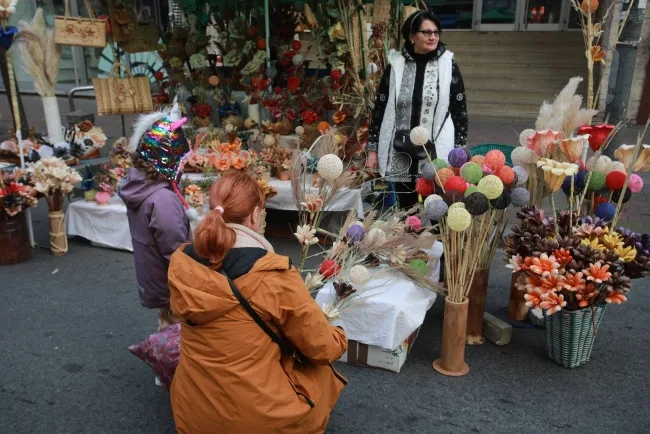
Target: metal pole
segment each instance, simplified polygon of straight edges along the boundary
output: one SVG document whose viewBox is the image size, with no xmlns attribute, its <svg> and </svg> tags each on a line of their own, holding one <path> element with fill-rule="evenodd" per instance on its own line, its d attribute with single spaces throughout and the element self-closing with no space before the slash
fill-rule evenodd
<svg viewBox="0 0 650 434">
<path fill-rule="evenodd" d="M 270 31 L 269 14 L 270 16 L 269 7 L 269 0 L 265 0 L 264 4 L 265 26 L 266 51 L 267 57 L 267 68 L 270 68 L 271 64 L 270 39 Z"/>
</svg>

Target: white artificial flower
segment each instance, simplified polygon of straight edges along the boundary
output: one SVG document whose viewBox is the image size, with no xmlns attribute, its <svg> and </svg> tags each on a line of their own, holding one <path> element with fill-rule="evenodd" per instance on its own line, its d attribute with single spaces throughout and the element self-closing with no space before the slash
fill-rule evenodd
<svg viewBox="0 0 650 434">
<path fill-rule="evenodd" d="M 335 307 L 331 304 L 323 304 L 320 306 L 325 315 L 328 320 L 328 322 L 331 322 L 340 318 L 340 311 Z"/>
<path fill-rule="evenodd" d="M 300 244 L 306 246 L 315 244 L 319 241 L 317 237 L 315 237 L 316 229 L 312 229 L 310 225 L 306 224 L 297 227 L 297 232 L 294 234 L 298 240 Z"/>
<path fill-rule="evenodd" d="M 322 277 L 321 275 L 317 273 L 313 275 L 310 273 L 308 273 L 305 279 L 305 284 L 308 290 L 310 291 L 314 289 L 319 288 L 322 284 Z"/>
</svg>

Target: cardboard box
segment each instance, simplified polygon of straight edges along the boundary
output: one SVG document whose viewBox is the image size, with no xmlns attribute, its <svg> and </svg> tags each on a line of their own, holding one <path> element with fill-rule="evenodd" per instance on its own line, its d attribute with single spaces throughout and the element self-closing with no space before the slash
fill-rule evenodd
<svg viewBox="0 0 650 434">
<path fill-rule="evenodd" d="M 352 340 L 348 340 L 348 349 L 338 361 L 357 366 L 368 367 L 374 367 L 399 373 L 404 364 L 409 353 L 419 332 L 419 327 L 396 349 L 391 351 L 377 346 L 371 346 Z"/>
</svg>

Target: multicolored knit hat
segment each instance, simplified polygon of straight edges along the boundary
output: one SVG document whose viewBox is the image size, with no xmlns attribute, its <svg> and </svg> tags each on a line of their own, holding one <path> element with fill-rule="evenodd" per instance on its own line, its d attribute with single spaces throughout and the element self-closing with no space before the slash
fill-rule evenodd
<svg viewBox="0 0 650 434">
<path fill-rule="evenodd" d="M 190 151 L 190 146 L 183 133 L 182 126 L 187 120 L 187 117 L 173 122 L 167 117 L 155 122 L 141 137 L 136 150 L 136 153 L 146 160 L 152 163 L 155 170 L 164 178 L 170 181 L 177 181 L 183 160 Z"/>
</svg>

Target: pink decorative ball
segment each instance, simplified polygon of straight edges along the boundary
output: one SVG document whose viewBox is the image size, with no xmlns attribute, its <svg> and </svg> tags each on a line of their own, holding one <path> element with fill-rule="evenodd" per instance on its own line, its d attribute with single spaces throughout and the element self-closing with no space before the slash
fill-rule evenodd
<svg viewBox="0 0 650 434">
<path fill-rule="evenodd" d="M 456 191 L 464 193 L 467 188 L 467 182 L 460 176 L 453 176 L 446 181 L 445 186 L 445 191 Z"/>
<path fill-rule="evenodd" d="M 491 150 L 486 154 L 485 159 L 485 163 L 490 169 L 497 170 L 504 166 L 506 160 L 505 156 L 502 151 L 496 150 Z"/>
<path fill-rule="evenodd" d="M 643 182 L 642 178 L 638 175 L 633 173 L 630 177 L 628 184 L 628 187 L 632 193 L 638 193 L 643 187 Z"/>
<path fill-rule="evenodd" d="M 515 178 L 515 174 L 513 170 L 508 166 L 503 165 L 505 166 L 503 166 L 497 170 L 496 175 L 500 178 L 504 185 L 508 185 L 512 183 L 513 182 Z"/>
<path fill-rule="evenodd" d="M 486 174 L 495 174 L 496 172 L 496 170 L 494 170 L 487 166 L 487 164 L 483 164 L 482 168 L 485 175 Z"/>
<path fill-rule="evenodd" d="M 100 191 L 95 196 L 95 200 L 99 205 L 103 205 L 109 203 L 111 198 L 110 194 L 106 192 Z"/>
<path fill-rule="evenodd" d="M 406 226 L 413 230 L 417 231 L 421 229 L 422 229 L 422 224 L 420 219 L 416 216 L 408 216 L 405 221 Z"/>
</svg>

